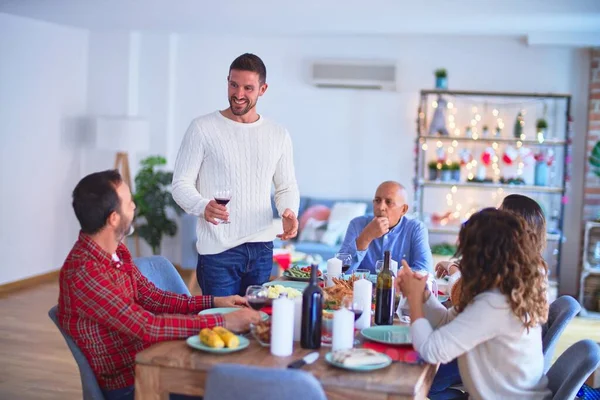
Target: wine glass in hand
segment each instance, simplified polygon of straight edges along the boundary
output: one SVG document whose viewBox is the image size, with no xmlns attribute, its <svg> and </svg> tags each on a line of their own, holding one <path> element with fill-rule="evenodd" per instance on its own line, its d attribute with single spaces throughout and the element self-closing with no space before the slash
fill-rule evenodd
<svg viewBox="0 0 600 400">
<path fill-rule="evenodd" d="M 265 287 L 258 285 L 250 285 L 246 290 L 246 297 L 251 308 L 258 311 L 267 305 L 268 301 L 268 295 L 267 290 Z"/>
<path fill-rule="evenodd" d="M 229 202 L 231 199 L 231 192 L 228 188 L 225 188 L 215 191 L 214 196 L 215 201 L 220 205 L 226 206 Z M 230 224 L 229 220 L 223 220 L 217 219 L 218 222 L 224 224 Z"/>
</svg>

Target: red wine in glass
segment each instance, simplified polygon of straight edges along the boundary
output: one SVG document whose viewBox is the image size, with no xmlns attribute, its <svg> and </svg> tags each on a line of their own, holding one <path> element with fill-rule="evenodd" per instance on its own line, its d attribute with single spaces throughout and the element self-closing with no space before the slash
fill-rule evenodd
<svg viewBox="0 0 600 400">
<path fill-rule="evenodd" d="M 354 314 L 354 320 L 355 322 L 362 316 L 363 312 L 363 310 L 359 310 L 353 309 L 355 310 L 349 310 L 352 311 Z"/>
<path fill-rule="evenodd" d="M 249 298 L 248 301 L 250 307 L 257 311 L 265 307 L 267 300 L 266 298 Z"/>
<path fill-rule="evenodd" d="M 217 190 L 214 194 L 214 198 L 217 204 L 225 206 L 230 202 L 231 198 L 231 191 L 227 189 L 220 189 L 222 190 Z M 218 220 L 220 223 L 225 224 L 229 224 L 229 221 L 225 220 Z"/>
<path fill-rule="evenodd" d="M 342 272 L 345 273 L 349 270 L 351 265 L 349 264 L 343 264 L 342 268 Z"/>
</svg>

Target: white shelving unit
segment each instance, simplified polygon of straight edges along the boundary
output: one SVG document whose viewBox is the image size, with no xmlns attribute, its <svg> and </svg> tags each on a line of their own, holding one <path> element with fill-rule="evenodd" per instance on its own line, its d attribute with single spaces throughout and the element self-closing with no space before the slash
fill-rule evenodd
<svg viewBox="0 0 600 400">
<path fill-rule="evenodd" d="M 520 193 L 538 200 L 545 210 L 549 229 L 547 236 L 548 248 L 545 257 L 551 271 L 550 280 L 557 280 L 560 273 L 561 246 L 564 239 L 562 232 L 567 185 L 569 148 L 568 125 L 571 97 L 565 94 L 512 93 L 457 91 L 421 90 L 417 121 L 417 133 L 415 153 L 414 208 L 415 214 L 428 225 L 431 241 L 435 243 L 435 234 L 446 241 L 448 236 L 458 235 L 461 221 L 469 215 L 452 203 L 452 193 L 467 193 L 463 196 L 478 197 L 477 208 L 497 206 L 504 196 L 510 193 Z M 549 175 L 548 183 L 542 186 L 523 178 L 526 184 L 503 183 L 499 176 L 491 176 L 492 181 L 478 181 L 466 178 L 466 170 L 462 170 L 460 180 L 430 180 L 428 162 L 436 160 L 436 150 L 443 148 L 450 159 L 457 161 L 461 150 L 472 152 L 474 158 L 487 148 L 495 149 L 495 174 L 502 162 L 499 156 L 509 147 L 516 149 L 526 148 L 534 152 L 554 155 L 553 173 Z M 448 133 L 441 135 L 430 133 L 431 115 L 435 113 L 438 105 L 443 103 Z M 522 136 L 514 137 L 514 124 L 522 109 L 527 111 Z M 544 137 L 537 136 L 535 130 L 536 119 L 542 118 L 547 119 L 549 134 Z M 480 127 L 476 124 L 489 125 L 487 137 L 479 127 L 479 134 L 465 136 L 465 126 Z M 491 123 L 498 121 L 499 115 L 506 118 L 498 135 Z M 440 220 L 440 215 L 451 214 L 449 221 Z M 515 177 L 508 175 L 508 180 L 513 183 Z M 462 114 L 458 112 L 457 107 L 462 107 Z M 432 207 L 437 215 L 433 218 Z"/>
</svg>

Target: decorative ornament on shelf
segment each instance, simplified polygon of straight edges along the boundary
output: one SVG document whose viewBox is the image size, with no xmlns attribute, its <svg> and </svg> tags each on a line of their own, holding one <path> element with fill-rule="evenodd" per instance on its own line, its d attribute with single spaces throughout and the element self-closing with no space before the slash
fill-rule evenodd
<svg viewBox="0 0 600 400">
<path fill-rule="evenodd" d="M 467 126 L 465 129 L 465 137 L 470 138 L 474 137 L 473 136 L 473 134 L 471 126 Z"/>
<path fill-rule="evenodd" d="M 536 165 L 535 166 L 535 177 L 534 182 L 535 186 L 547 186 L 548 182 L 548 167 L 553 164 L 554 158 L 554 153 L 549 151 L 547 155 L 543 150 L 535 154 Z"/>
<path fill-rule="evenodd" d="M 441 68 L 436 70 L 435 71 L 435 88 L 439 90 L 447 90 L 447 83 L 448 85 L 447 77 L 447 73 L 446 69 Z"/>
<path fill-rule="evenodd" d="M 461 168 L 461 164 L 458 162 L 453 162 L 450 166 L 451 173 L 452 177 L 452 180 L 457 181 L 457 182 L 460 181 Z"/>
<path fill-rule="evenodd" d="M 481 156 L 481 160 L 484 165 L 487 166 L 491 165 L 493 159 L 495 155 L 495 150 L 491 147 L 486 147 Z M 479 175 L 479 170 L 478 173 Z"/>
<path fill-rule="evenodd" d="M 435 135 L 448 136 L 448 131 L 445 124 L 446 119 L 445 115 L 445 111 L 447 107 L 447 101 L 440 96 L 439 95 L 437 100 L 434 104 L 435 110 L 430 124 L 429 131 L 429 135 Z"/>
<path fill-rule="evenodd" d="M 516 149 L 510 145 L 505 147 L 504 153 L 502 157 L 503 162 L 508 165 L 512 165 L 519 155 Z"/>
<path fill-rule="evenodd" d="M 446 155 L 446 151 L 444 147 L 438 147 L 436 150 L 437 161 L 440 163 L 444 163 L 445 162 L 447 157 Z"/>
<path fill-rule="evenodd" d="M 497 125 L 494 131 L 494 136 L 495 138 L 500 137 L 501 137 L 502 133 L 502 131 L 500 127 L 498 126 Z"/>
<path fill-rule="evenodd" d="M 525 136 L 523 132 L 523 128 L 525 123 L 523 115 L 523 111 L 520 111 L 517 116 L 515 123 L 514 130 L 514 137 L 520 139 L 525 139 Z"/>
<path fill-rule="evenodd" d="M 487 125 L 484 125 L 482 129 L 482 137 L 486 138 L 487 137 L 489 136 L 489 130 Z"/>
<path fill-rule="evenodd" d="M 523 163 L 528 166 L 534 164 L 535 160 L 534 152 L 529 148 L 523 146 L 518 150 L 519 156 L 520 158 Z"/>
<path fill-rule="evenodd" d="M 473 160 L 473 157 L 470 149 L 464 148 L 459 151 L 459 155 L 460 163 L 461 165 L 465 165 L 469 163 Z"/>
<path fill-rule="evenodd" d="M 538 119 L 536 123 L 536 133 L 537 139 L 539 143 L 543 143 L 545 139 L 546 133 L 548 126 L 547 121 L 544 119 Z"/>
</svg>

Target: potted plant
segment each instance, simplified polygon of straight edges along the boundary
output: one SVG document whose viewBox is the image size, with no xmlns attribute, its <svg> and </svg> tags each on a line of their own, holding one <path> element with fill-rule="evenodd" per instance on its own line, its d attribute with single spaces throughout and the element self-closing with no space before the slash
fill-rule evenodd
<svg viewBox="0 0 600 400">
<path fill-rule="evenodd" d="M 600 177 L 600 141 L 598 141 L 595 145 L 588 160 L 591 166 L 591 170 L 596 176 Z"/>
<path fill-rule="evenodd" d="M 438 179 L 438 162 L 436 161 L 432 161 L 428 163 L 429 175 L 429 179 L 430 181 L 434 181 Z"/>
<path fill-rule="evenodd" d="M 459 162 L 453 162 L 450 166 L 451 175 L 451 179 L 458 182 L 459 180 L 460 182 L 460 170 L 461 166 Z"/>
<path fill-rule="evenodd" d="M 449 164 L 445 163 L 442 163 L 441 170 L 441 180 L 444 182 L 448 182 L 452 180 L 452 172 Z"/>
<path fill-rule="evenodd" d="M 171 208 L 179 215 L 182 211 L 173 199 L 168 189 L 172 181 L 172 172 L 161 170 L 157 168 L 166 165 L 166 158 L 159 156 L 150 156 L 141 161 L 141 168 L 135 178 L 136 191 L 133 197 L 136 204 L 136 214 L 135 218 L 136 228 L 136 233 L 150 245 L 153 254 L 158 254 L 163 236 L 174 236 L 177 231 L 177 226 L 174 220 L 168 218 L 167 209 Z"/>
<path fill-rule="evenodd" d="M 435 70 L 435 88 L 441 90 L 446 90 L 447 88 L 447 73 L 446 69 L 442 68 Z"/>
<path fill-rule="evenodd" d="M 544 119 L 538 119 L 536 123 L 536 129 L 537 139 L 539 143 L 543 143 L 545 138 L 546 133 L 548 126 L 547 121 Z"/>
</svg>

